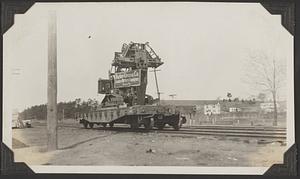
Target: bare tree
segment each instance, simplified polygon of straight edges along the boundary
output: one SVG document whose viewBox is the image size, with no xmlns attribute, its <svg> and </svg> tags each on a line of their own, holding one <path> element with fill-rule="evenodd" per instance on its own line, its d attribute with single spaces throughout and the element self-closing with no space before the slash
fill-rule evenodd
<svg viewBox="0 0 300 179">
<path fill-rule="evenodd" d="M 276 58 L 275 55 L 268 55 L 264 52 L 258 51 L 250 54 L 247 61 L 246 70 L 246 74 L 244 80 L 247 83 L 254 89 L 262 93 L 267 93 L 271 94 L 274 107 L 274 118 L 273 125 L 277 127 L 277 101 L 278 89 L 282 87 L 285 83 L 286 75 L 286 65 L 284 59 Z"/>
<path fill-rule="evenodd" d="M 229 92 L 227 92 L 228 101 L 231 102 L 231 100 L 232 94 Z"/>
</svg>

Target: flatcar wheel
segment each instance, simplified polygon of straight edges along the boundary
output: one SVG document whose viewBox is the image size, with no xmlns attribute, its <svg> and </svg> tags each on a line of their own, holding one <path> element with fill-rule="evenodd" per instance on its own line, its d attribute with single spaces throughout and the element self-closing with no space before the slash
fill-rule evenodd
<svg viewBox="0 0 300 179">
<path fill-rule="evenodd" d="M 103 127 L 105 128 L 107 125 L 107 123 L 102 124 Z"/>
<path fill-rule="evenodd" d="M 144 125 L 145 129 L 150 130 L 153 128 L 154 124 L 154 120 L 155 119 L 151 118 L 145 122 Z"/>
<path fill-rule="evenodd" d="M 138 129 L 139 126 L 138 123 L 131 123 L 130 126 L 131 129 Z"/>
<path fill-rule="evenodd" d="M 180 128 L 179 124 L 174 124 L 176 125 L 173 125 L 174 130 L 179 130 Z"/>
<path fill-rule="evenodd" d="M 84 128 L 86 128 L 87 130 L 88 126 L 88 122 L 84 121 L 83 124 Z"/>
<path fill-rule="evenodd" d="M 109 126 L 112 128 L 114 125 L 114 123 L 109 123 Z"/>
<path fill-rule="evenodd" d="M 89 123 L 89 127 L 92 128 L 93 128 L 94 124 L 93 123 Z"/>
<path fill-rule="evenodd" d="M 157 126 L 158 129 L 161 130 L 165 127 L 165 124 L 163 123 L 159 123 Z"/>
</svg>

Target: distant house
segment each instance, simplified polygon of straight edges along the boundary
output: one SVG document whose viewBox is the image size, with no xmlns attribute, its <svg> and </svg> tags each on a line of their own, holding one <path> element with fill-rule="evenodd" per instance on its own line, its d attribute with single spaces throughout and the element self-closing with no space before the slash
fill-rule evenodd
<svg viewBox="0 0 300 179">
<path fill-rule="evenodd" d="M 267 103 L 261 103 L 260 106 L 261 110 L 265 112 L 273 112 L 274 110 L 274 103 L 273 102 L 269 102 Z M 278 103 L 276 103 L 277 108 L 279 108 L 280 107 Z"/>
<path fill-rule="evenodd" d="M 241 110 L 241 108 L 234 107 L 230 107 L 229 110 L 229 112 L 240 112 Z"/>
<path fill-rule="evenodd" d="M 219 103 L 215 104 L 204 105 L 204 114 L 207 115 L 216 114 L 220 114 L 221 112 L 221 108 Z"/>
</svg>

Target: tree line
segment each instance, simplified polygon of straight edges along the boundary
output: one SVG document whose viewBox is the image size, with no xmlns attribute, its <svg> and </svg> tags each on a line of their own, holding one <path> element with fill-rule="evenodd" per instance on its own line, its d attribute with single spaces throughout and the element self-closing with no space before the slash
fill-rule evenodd
<svg viewBox="0 0 300 179">
<path fill-rule="evenodd" d="M 82 101 L 82 100 L 78 98 L 73 101 L 63 102 L 59 102 L 57 105 L 58 120 L 62 120 L 63 118 L 67 119 L 68 118 L 73 118 L 75 117 L 75 113 L 86 113 L 93 108 L 95 108 L 98 104 L 98 102 L 94 99 L 89 99 L 86 101 Z M 24 110 L 19 114 L 19 117 L 23 120 L 31 119 L 42 120 L 46 120 L 47 118 L 47 104 L 41 104 L 39 105 L 35 105 Z"/>
</svg>

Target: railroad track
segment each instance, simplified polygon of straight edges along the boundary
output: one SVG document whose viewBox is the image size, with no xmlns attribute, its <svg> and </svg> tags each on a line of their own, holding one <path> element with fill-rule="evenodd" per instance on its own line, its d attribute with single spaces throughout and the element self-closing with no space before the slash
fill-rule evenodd
<svg viewBox="0 0 300 179">
<path fill-rule="evenodd" d="M 209 135 L 220 136 L 241 137 L 262 138 L 268 138 L 284 140 L 286 139 L 286 130 L 285 128 L 273 127 L 264 127 L 258 126 L 260 127 L 234 126 L 185 126 L 180 129 L 180 131 L 175 131 L 170 128 L 169 129 L 167 128 L 158 132 L 163 133 L 179 134 L 192 135 Z"/>
<path fill-rule="evenodd" d="M 205 126 L 183 126 L 182 129 L 186 129 L 184 128 L 191 129 L 223 129 L 240 130 L 245 130 L 262 131 L 286 131 L 286 128 L 280 127 L 271 127 L 255 126 L 226 126 L 222 125 L 216 126 L 211 125 L 207 125 Z"/>
<path fill-rule="evenodd" d="M 286 133 L 278 132 L 256 132 L 244 130 L 240 131 L 226 130 L 187 130 L 181 129 L 180 131 L 168 130 L 162 130 L 158 132 L 163 133 L 177 134 L 181 135 L 183 134 L 186 135 L 206 135 L 221 136 L 238 137 L 242 137 L 261 138 L 268 138 L 284 140 L 286 139 Z"/>
<path fill-rule="evenodd" d="M 113 128 L 105 127 L 107 128 L 101 127 L 96 127 L 93 129 L 100 130 L 107 130 L 121 132 L 153 132 L 178 135 L 190 135 L 195 136 L 208 135 L 217 136 L 240 137 L 261 138 L 265 138 L 282 140 L 286 140 L 286 129 L 277 127 L 264 127 L 258 126 L 260 127 L 234 126 L 183 126 L 179 131 L 175 131 L 172 127 L 167 127 L 162 130 L 154 129 L 150 131 L 146 131 L 142 128 L 135 130 L 130 129 L 127 125 L 117 125 Z M 77 128 L 81 126 L 72 124 L 58 124 L 59 127 Z M 45 124 L 39 124 L 39 126 L 43 126 Z"/>
<path fill-rule="evenodd" d="M 286 132 L 282 131 L 260 131 L 256 130 L 258 131 L 248 130 L 240 130 L 224 129 L 180 129 L 180 131 L 187 132 L 206 132 L 223 133 L 230 133 L 241 134 L 239 133 L 246 134 L 260 134 L 277 135 L 286 135 Z"/>
</svg>

